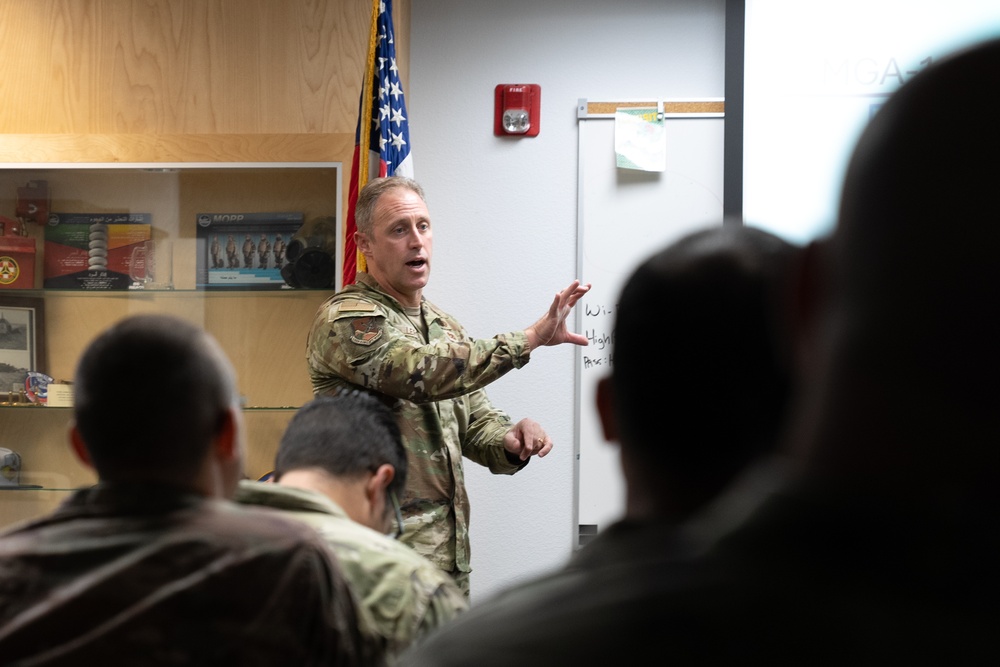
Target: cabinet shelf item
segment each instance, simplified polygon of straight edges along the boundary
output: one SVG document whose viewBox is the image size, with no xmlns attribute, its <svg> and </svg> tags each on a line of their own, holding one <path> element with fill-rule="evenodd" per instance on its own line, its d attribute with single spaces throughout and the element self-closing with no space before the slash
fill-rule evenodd
<svg viewBox="0 0 1000 667">
<path fill-rule="evenodd" d="M 169 313 L 199 324 L 217 338 L 236 369 L 246 428 L 246 475 L 255 478 L 273 468 L 273 458 L 280 436 L 296 408 L 313 397 L 305 360 L 305 339 L 317 308 L 339 285 L 323 289 L 293 289 L 286 285 L 241 285 L 234 289 L 213 289 L 198 280 L 197 254 L 206 252 L 204 241 L 199 245 L 198 214 L 210 213 L 298 212 L 304 221 L 322 217 L 337 220 L 339 246 L 333 251 L 339 266 L 342 199 L 342 170 L 340 162 L 177 162 L 143 163 L 0 163 L 0 216 L 18 220 L 17 212 L 29 209 L 22 200 L 29 184 L 45 183 L 47 212 L 95 214 L 146 214 L 152 240 L 169 242 L 172 288 L 155 289 L 46 287 L 46 219 L 22 221 L 27 237 L 35 239 L 34 284 L 24 289 L 0 289 L 0 296 L 43 301 L 45 368 L 29 369 L 43 372 L 58 382 L 70 382 L 82 351 L 97 333 L 122 317 L 148 312 Z M 0 528 L 53 510 L 71 490 L 96 482 L 95 474 L 73 456 L 66 436 L 72 417 L 71 408 L 0 402 L 0 445 L 21 454 L 21 487 L 1 487 L 11 493 L 0 494 Z M 12 386 L 8 366 L 0 365 L 0 388 Z M 277 268 L 272 257 L 264 268 Z"/>
</svg>

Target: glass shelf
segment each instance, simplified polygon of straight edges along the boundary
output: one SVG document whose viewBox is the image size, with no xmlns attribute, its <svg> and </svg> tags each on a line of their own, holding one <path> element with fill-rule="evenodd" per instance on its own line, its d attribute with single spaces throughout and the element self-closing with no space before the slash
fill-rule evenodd
<svg viewBox="0 0 1000 667">
<path fill-rule="evenodd" d="M 140 297 L 145 294 L 154 294 L 160 297 L 175 295 L 184 298 L 196 297 L 201 298 L 256 297 L 261 295 L 262 291 L 250 289 L 240 290 L 209 290 L 192 287 L 185 288 L 157 289 L 144 288 L 140 289 L 106 290 L 72 290 L 53 288 L 7 289 L 0 291 L 0 296 L 18 296 L 33 297 L 64 296 L 76 298 L 105 298 L 114 297 L 123 298 Z M 302 287 L 294 288 L 283 288 L 263 291 L 268 294 L 275 293 L 285 294 L 298 293 L 317 293 L 330 294 L 333 288 L 308 288 Z"/>
<path fill-rule="evenodd" d="M 0 492 L 36 491 L 45 492 L 62 492 L 62 493 L 75 491 L 79 487 L 71 488 L 48 488 L 37 485 L 22 485 L 16 486 L 0 485 Z"/>
<path fill-rule="evenodd" d="M 43 404 L 35 403 L 22 404 L 16 403 L 0 402 L 0 409 L 5 410 L 39 410 L 71 412 L 72 408 L 68 406 L 48 406 Z M 242 412 L 271 412 L 294 411 L 301 407 L 301 404 L 297 405 L 276 405 L 272 406 L 250 405 L 246 405 L 242 407 Z"/>
<path fill-rule="evenodd" d="M 62 383 L 70 382 L 83 349 L 97 333 L 118 319 L 137 313 L 163 312 L 187 319 L 208 330 L 219 342 L 235 368 L 244 407 L 247 476 L 255 478 L 272 469 L 274 454 L 288 420 L 312 395 L 305 358 L 305 338 L 319 305 L 336 289 L 293 288 L 274 279 L 278 264 L 272 251 L 276 233 L 265 226 L 284 213 L 283 221 L 339 220 L 342 209 L 342 169 L 340 163 L 263 162 L 0 164 L 0 217 L 19 224 L 16 233 L 34 239 L 33 276 L 29 286 L 0 287 L 0 315 L 8 303 L 30 303 L 40 316 L 37 332 L 38 367 L 23 369 L 8 363 L 0 350 L 0 399 L 8 396 L 9 368 L 39 371 Z M 0 491 L 19 491 L 0 495 L 0 527 L 48 512 L 72 490 L 96 482 L 94 472 L 75 459 L 66 437 L 73 409 L 0 401 L 0 445 L 21 454 L 20 487 L 1 487 Z M 52 227 L 77 219 L 69 216 L 131 216 L 154 243 L 168 242 L 172 289 L 128 289 L 138 280 L 98 289 L 92 283 L 52 284 L 61 267 L 55 262 L 66 249 L 57 246 Z M 212 284 L 212 240 L 206 230 L 217 221 L 241 225 L 240 238 L 253 234 L 258 247 L 263 233 L 272 255 L 238 253 L 238 282 Z M 342 255 L 339 230 L 334 260 Z M 115 257 L 120 269 L 126 261 L 124 251 Z M 86 224 L 98 224 L 95 217 L 84 217 Z M 137 255 L 128 253 L 129 271 Z"/>
</svg>

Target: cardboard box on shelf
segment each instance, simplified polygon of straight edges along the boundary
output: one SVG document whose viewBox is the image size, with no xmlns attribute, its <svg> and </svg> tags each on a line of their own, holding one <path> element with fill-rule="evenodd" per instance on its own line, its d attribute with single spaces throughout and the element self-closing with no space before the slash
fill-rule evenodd
<svg viewBox="0 0 1000 667">
<path fill-rule="evenodd" d="M 303 224 L 304 216 L 303 212 L 217 212 L 219 213 L 197 213 L 196 224 L 197 241 L 196 282 L 198 289 L 213 290 L 239 289 L 244 290 L 289 289 L 282 275 L 282 267 L 288 263 L 286 249 L 294 234 Z"/>
</svg>

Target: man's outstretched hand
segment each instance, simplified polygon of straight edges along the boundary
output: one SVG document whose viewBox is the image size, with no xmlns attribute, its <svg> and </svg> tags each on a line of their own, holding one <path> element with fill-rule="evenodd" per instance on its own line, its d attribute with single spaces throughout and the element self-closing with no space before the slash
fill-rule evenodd
<svg viewBox="0 0 1000 667">
<path fill-rule="evenodd" d="M 579 280 L 575 280 L 565 289 L 557 293 L 547 313 L 536 322 L 525 330 L 527 336 L 530 349 L 535 349 L 542 346 L 552 346 L 568 343 L 584 346 L 588 345 L 588 340 L 582 334 L 571 332 L 567 329 L 566 320 L 575 304 L 590 290 L 591 284 L 581 284 Z"/>
</svg>

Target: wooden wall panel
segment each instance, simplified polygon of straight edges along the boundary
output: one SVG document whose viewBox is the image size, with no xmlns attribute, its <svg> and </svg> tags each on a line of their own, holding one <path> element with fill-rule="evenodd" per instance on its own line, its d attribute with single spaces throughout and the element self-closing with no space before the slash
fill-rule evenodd
<svg viewBox="0 0 1000 667">
<path fill-rule="evenodd" d="M 3 0 L 0 9 L 0 134 L 10 135 L 130 135 L 322 135 L 337 154 L 292 158 L 350 162 L 370 18 L 370 3 L 361 0 Z M 401 73 L 408 80 L 409 0 L 397 0 L 394 19 Z M 101 145 L 80 141 L 76 161 L 98 161 L 108 158 Z M 0 160 L 18 161 L 13 145 L 0 153 Z M 21 155 L 30 155 L 30 146 L 17 146 Z M 137 159 L 127 155 L 112 161 Z"/>
<path fill-rule="evenodd" d="M 351 162 L 371 10 L 370 0 L 0 0 L 0 163 L 307 162 Z M 50 372 L 58 379 L 70 379 L 77 358 L 92 334 L 120 316 L 144 311 L 170 312 L 204 325 L 220 339 L 232 358 L 249 403 L 271 407 L 247 411 L 247 473 L 255 477 L 270 469 L 279 436 L 294 410 L 277 406 L 300 404 L 312 396 L 305 370 L 305 334 L 324 293 L 318 290 L 276 294 L 204 295 L 181 291 L 156 294 L 50 294 L 45 303 Z M 42 484 L 47 490 L 5 493 L 0 500 L 0 526 L 50 511 L 65 495 L 63 489 L 93 482 L 93 474 L 70 457 L 65 433 L 72 412 L 66 408 L 5 407 L 2 417 L 4 443 L 23 452 L 23 483 Z M 394 0 L 396 49 L 405 90 L 408 79 L 410 0 Z M 11 211 L 14 186 L 23 184 L 25 174 L 14 169 L 0 177 L 2 210 Z"/>
</svg>

